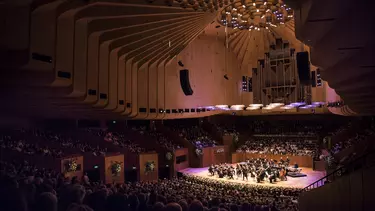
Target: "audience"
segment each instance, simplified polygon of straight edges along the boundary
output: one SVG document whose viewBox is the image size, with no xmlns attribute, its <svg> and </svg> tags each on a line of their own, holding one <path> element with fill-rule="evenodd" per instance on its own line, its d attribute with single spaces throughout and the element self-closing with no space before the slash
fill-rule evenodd
<svg viewBox="0 0 375 211">
<path fill-rule="evenodd" d="M 295 135 L 308 137 L 315 136 L 323 129 L 323 124 L 317 124 L 317 122 L 313 121 L 296 121 L 282 120 L 278 120 L 276 121 L 252 121 L 250 125 L 249 123 L 249 128 L 253 133 L 254 134 L 274 134 L 281 135 L 279 134 L 286 135 Z"/>
<path fill-rule="evenodd" d="M 138 144 L 128 138 L 127 137 L 125 133 L 121 132 L 107 132 L 104 138 L 104 140 L 122 148 L 126 148 L 128 150 L 133 153 L 141 153 L 146 152 L 145 148 L 142 147 Z"/>
<path fill-rule="evenodd" d="M 340 152 L 345 149 L 349 148 L 354 145 L 360 142 L 361 142 L 367 138 L 375 135 L 375 125 L 373 124 L 372 124 L 367 128 L 363 128 L 356 133 L 351 137 L 349 137 L 340 142 L 335 143 L 332 147 L 331 146 L 330 152 L 334 155 Z"/>
<path fill-rule="evenodd" d="M 260 137 L 249 139 L 246 143 L 236 150 L 239 152 L 256 153 L 267 154 L 282 154 L 282 155 L 286 154 L 306 156 L 314 156 L 318 149 L 318 144 L 317 146 L 316 140 L 305 140 L 305 138 L 297 138 L 283 139 L 275 137 L 276 138 Z"/>
<path fill-rule="evenodd" d="M 239 132 L 236 131 L 235 126 L 229 127 L 225 125 L 219 125 L 221 124 L 217 125 L 216 126 L 216 127 L 220 132 L 222 135 L 237 135 L 238 137 L 239 133 Z"/>
<path fill-rule="evenodd" d="M 177 149 L 179 149 L 183 147 L 179 145 L 173 140 L 168 139 L 164 134 L 155 130 L 149 130 L 144 132 L 146 133 L 155 139 L 157 143 L 158 144 L 163 148 L 168 150 L 170 151 L 174 151 Z"/>
<path fill-rule="evenodd" d="M 156 128 L 154 128 L 150 129 L 145 126 L 141 126 L 139 127 L 132 127 L 132 130 L 137 131 L 141 134 L 143 135 L 147 135 L 152 138 L 153 141 L 156 141 L 157 144 L 163 148 L 169 151 L 175 151 L 175 149 L 183 148 L 179 145 L 173 140 L 168 139 L 163 133 L 156 130 Z"/>
<path fill-rule="evenodd" d="M 234 211 L 246 207 L 250 210 L 268 210 L 272 208 L 278 210 L 298 210 L 296 200 L 301 189 L 253 185 L 254 186 L 236 185 L 232 183 L 190 176 L 168 180 L 160 180 L 156 183 L 145 182 L 105 185 L 99 183 L 81 184 L 77 180 L 66 178 L 62 175 L 43 169 L 39 169 L 25 162 L 21 164 L 0 162 L 0 181 L 1 185 L 0 192 L 2 200 L 0 206 L 4 211 L 33 210 L 37 211 L 50 210 L 71 210 L 120 211 L 129 210 L 133 211 L 164 210 L 201 210 L 216 209 Z"/>
<path fill-rule="evenodd" d="M 19 163 L 15 160 L 11 161 L 0 158 L 0 204 L 1 210 L 8 211 L 28 210 L 33 211 L 72 211 L 76 210 L 101 211 L 170 211 L 186 211 L 221 210 L 235 211 L 242 210 L 267 210 L 294 211 L 298 210 L 297 200 L 301 189 L 271 186 L 234 184 L 228 181 L 219 181 L 202 177 L 188 176 L 155 182 L 140 182 L 120 184 L 104 184 L 100 182 L 91 182 L 87 175 L 82 178 L 69 178 L 65 175 L 54 171 L 42 168 L 26 161 Z M 156 144 L 169 151 L 173 151 L 182 147 L 154 128 L 152 129 L 136 126 L 123 131 L 116 131 L 97 129 L 87 129 L 84 133 L 92 134 L 93 138 L 97 137 L 97 141 L 89 142 L 80 138 L 72 133 L 51 131 L 31 130 L 20 130 L 0 131 L 0 146 L 2 150 L 16 151 L 26 155 L 40 155 L 54 157 L 62 157 L 75 150 L 82 153 L 90 152 L 98 156 L 106 154 L 111 145 L 123 148 L 133 153 L 146 153 L 146 149 L 139 145 L 132 136 L 144 135 L 154 140 Z M 253 121 L 249 128 L 253 136 L 236 150 L 239 152 L 271 154 L 313 156 L 319 155 L 319 147 L 316 139 L 324 128 L 319 124 L 306 124 L 296 121 L 279 121 L 275 122 Z M 199 126 L 181 126 L 177 124 L 170 127 L 182 137 L 189 141 L 199 150 L 206 147 L 216 146 L 217 142 Z M 333 155 L 375 134 L 375 128 L 373 124 L 368 128 L 364 128 L 351 137 L 335 144 L 323 159 L 331 163 L 335 162 Z M 239 134 L 234 127 L 218 125 L 217 129 L 223 135 L 232 135 L 238 138 Z M 348 126 L 335 130 L 334 135 L 344 131 Z"/>
<path fill-rule="evenodd" d="M 197 126 L 193 126 L 187 127 L 189 126 L 184 126 L 184 127 L 176 125 L 171 129 L 179 133 L 179 135 L 189 141 L 198 149 L 209 147 L 212 147 L 218 145 L 217 142 L 210 137 L 208 133 L 201 128 Z"/>
<path fill-rule="evenodd" d="M 64 151 L 79 153 L 92 152 L 95 156 L 104 155 L 107 151 L 107 149 L 86 141 L 82 141 L 74 138 L 66 134 L 61 134 L 50 131 L 42 131 L 37 129 L 29 130 L 22 129 L 20 130 L 14 130 L 4 131 L 2 135 L 0 135 L 0 144 L 1 148 L 6 149 L 14 150 L 20 152 L 31 155 L 35 154 L 39 154 L 49 156 L 58 157 L 62 157 L 65 155 Z"/>
</svg>

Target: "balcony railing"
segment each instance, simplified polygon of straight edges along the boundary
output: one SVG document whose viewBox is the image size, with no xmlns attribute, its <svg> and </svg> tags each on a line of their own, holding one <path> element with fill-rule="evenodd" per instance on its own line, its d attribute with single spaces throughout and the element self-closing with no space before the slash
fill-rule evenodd
<svg viewBox="0 0 375 211">
<path fill-rule="evenodd" d="M 375 164 L 375 150 L 373 150 L 360 157 L 346 165 L 339 168 L 322 178 L 316 181 L 303 189 L 303 191 L 309 191 L 316 188 L 320 187 L 329 182 L 332 182 L 338 178 L 339 178 L 344 175 L 346 175 L 359 169 L 360 169 L 372 166 Z"/>
</svg>

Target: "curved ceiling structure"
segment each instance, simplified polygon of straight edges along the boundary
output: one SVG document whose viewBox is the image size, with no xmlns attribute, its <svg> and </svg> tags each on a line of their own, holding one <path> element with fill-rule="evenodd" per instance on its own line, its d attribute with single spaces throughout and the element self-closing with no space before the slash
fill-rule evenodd
<svg viewBox="0 0 375 211">
<path fill-rule="evenodd" d="M 252 92 L 241 92 L 243 76 L 252 77 L 252 69 L 256 68 L 277 39 L 283 40 L 297 52 L 310 49 L 295 38 L 295 32 L 305 42 L 305 24 L 301 22 L 304 18 L 290 19 L 289 7 L 278 1 L 250 0 L 243 1 L 209 0 L 149 0 L 95 1 L 35 0 L 22 5 L 16 1 L 6 1 L 0 5 L 0 10 L 5 11 L 1 27 L 5 29 L 1 35 L 2 45 L 7 48 L 6 62 L 6 71 L 2 72 L 4 81 L 2 94 L 7 101 L 0 106 L 6 111 L 13 110 L 23 115 L 36 116 L 42 115 L 53 118 L 104 118 L 161 119 L 199 117 L 221 113 L 224 111 L 211 109 L 217 105 L 248 105 L 256 103 Z M 324 69 L 324 76 L 343 98 L 355 112 L 349 109 L 335 113 L 342 114 L 349 110 L 351 115 L 359 113 L 359 108 L 363 108 L 369 113 L 370 104 L 362 105 L 362 100 L 355 95 L 357 89 L 353 89 L 346 85 L 347 76 L 329 78 L 332 72 L 328 66 L 346 69 L 345 63 L 337 63 L 333 62 L 344 57 L 335 56 L 333 60 L 321 62 L 317 54 L 323 50 L 318 48 L 320 43 L 314 37 L 308 37 L 308 43 L 312 45 L 312 61 Z M 283 18 L 277 21 L 278 15 L 274 13 L 264 17 L 270 23 L 270 27 L 260 24 L 249 25 L 248 30 L 226 26 L 220 19 L 223 10 L 234 4 L 249 6 L 249 11 L 255 11 L 256 18 L 262 18 L 263 14 L 257 14 L 257 4 L 266 13 L 269 4 L 270 11 L 283 11 Z M 313 101 L 322 102 L 326 101 L 329 88 L 325 81 L 322 87 L 313 88 L 311 93 Z M 193 94 L 187 96 L 181 86 L 189 85 Z M 356 78 L 367 81 L 365 70 Z M 259 114 L 261 111 L 241 112 L 245 115 Z M 188 76 L 184 79 L 179 71 L 188 70 Z M 293 8 L 299 15 L 303 14 L 292 2 Z M 327 112 L 327 108 L 317 108 L 317 112 Z M 369 62 L 363 69 L 371 70 Z M 251 30 L 249 26 L 257 26 L 258 30 Z M 326 26 L 327 32 L 335 26 Z M 298 111 L 304 113 L 312 113 L 309 111 Z M 313 13 L 315 7 L 309 7 Z M 352 60 L 347 58 L 346 63 Z M 332 45 L 325 43 L 327 47 Z"/>
<path fill-rule="evenodd" d="M 330 86 L 344 99 L 346 104 L 354 111 L 361 114 L 374 114 L 375 103 L 374 100 L 375 93 L 373 91 L 374 85 L 373 80 L 375 77 L 375 59 L 374 47 L 375 43 L 373 38 L 375 22 L 375 18 L 372 13 L 372 8 L 369 7 L 370 1 L 364 0 L 354 1 L 343 1 L 335 0 L 331 1 L 315 0 L 306 0 L 302 1 L 285 1 L 295 9 L 296 35 L 298 39 L 311 46 L 311 60 L 313 64 L 320 67 L 322 71 L 322 78 L 329 82 Z"/>
</svg>

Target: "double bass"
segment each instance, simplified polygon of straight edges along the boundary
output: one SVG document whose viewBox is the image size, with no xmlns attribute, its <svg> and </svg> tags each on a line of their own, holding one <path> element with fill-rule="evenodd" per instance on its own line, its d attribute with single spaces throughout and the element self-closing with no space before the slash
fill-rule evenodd
<svg viewBox="0 0 375 211">
<path fill-rule="evenodd" d="M 286 181 L 286 173 L 287 173 L 285 169 L 286 168 L 281 168 L 281 169 L 279 173 L 279 177 L 281 180 L 282 181 Z"/>
</svg>

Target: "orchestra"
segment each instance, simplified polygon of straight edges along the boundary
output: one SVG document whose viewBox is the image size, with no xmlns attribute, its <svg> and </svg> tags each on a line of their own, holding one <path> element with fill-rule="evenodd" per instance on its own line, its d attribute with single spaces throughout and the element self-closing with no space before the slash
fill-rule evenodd
<svg viewBox="0 0 375 211">
<path fill-rule="evenodd" d="M 279 161 L 265 158 L 253 158 L 245 161 L 246 162 L 236 164 L 235 166 L 231 164 L 227 164 L 211 165 L 208 169 L 211 176 L 218 175 L 219 179 L 220 178 L 234 179 L 234 175 L 236 175 L 237 179 L 240 179 L 248 181 L 249 177 L 255 181 L 259 183 L 265 181 L 272 183 L 279 181 L 287 181 L 287 176 L 288 172 L 299 172 L 302 170 L 298 168 L 298 164 L 293 165 L 295 166 L 290 167 L 290 162 L 289 158 L 283 159 L 282 157 Z"/>
</svg>

